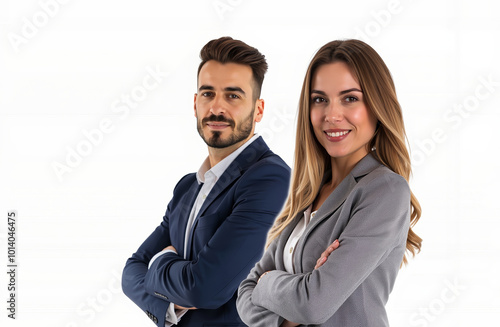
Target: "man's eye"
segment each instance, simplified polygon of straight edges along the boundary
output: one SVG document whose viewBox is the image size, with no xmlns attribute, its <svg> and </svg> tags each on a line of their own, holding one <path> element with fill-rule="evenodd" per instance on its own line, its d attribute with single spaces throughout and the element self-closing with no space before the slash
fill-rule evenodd
<svg viewBox="0 0 500 327">
<path fill-rule="evenodd" d="M 210 92 L 206 91 L 208 92 L 203 92 L 201 95 L 204 97 L 209 97 L 213 96 L 213 92 Z"/>
<path fill-rule="evenodd" d="M 233 99 L 237 99 L 240 97 L 238 95 L 234 94 L 230 94 L 229 93 L 228 98 Z"/>
</svg>

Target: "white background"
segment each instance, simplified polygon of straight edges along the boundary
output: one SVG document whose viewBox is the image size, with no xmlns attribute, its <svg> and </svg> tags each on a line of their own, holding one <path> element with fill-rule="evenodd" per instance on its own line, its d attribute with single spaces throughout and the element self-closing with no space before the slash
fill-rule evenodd
<svg viewBox="0 0 500 327">
<path fill-rule="evenodd" d="M 208 40 L 226 35 L 242 40 L 264 52 L 270 67 L 264 83 L 265 115 L 258 129 L 272 149 L 292 165 L 297 102 L 305 69 L 315 51 L 329 40 L 358 37 L 366 41 L 378 51 L 393 74 L 403 111 L 414 165 L 411 187 L 423 207 L 423 215 L 415 230 L 424 239 L 422 252 L 401 271 L 387 307 L 392 326 L 497 326 L 500 310 L 499 251 L 498 146 L 500 76 L 499 57 L 500 10 L 494 0 L 410 0 L 306 1 L 223 0 L 193 1 L 80 1 L 74 0 L 0 1 L 0 216 L 0 264 L 1 325 L 78 327 L 97 326 L 153 326 L 145 314 L 120 292 L 120 277 L 125 261 L 160 222 L 176 182 L 186 173 L 196 171 L 207 154 L 206 147 L 197 134 L 192 110 L 199 50 Z M 7 211 L 18 211 L 18 285 L 17 321 L 7 319 Z M 150 74 L 147 69 L 161 71 L 156 84 L 144 93 L 143 81 Z M 112 126 L 99 139 L 95 130 L 106 121 Z M 53 167 L 58 164 L 69 167 L 58 177 Z M 128 96 L 137 100 L 126 108 L 121 98 Z M 84 133 L 94 131 L 95 144 L 90 144 Z M 69 154 L 73 151 L 82 153 L 80 161 Z"/>
</svg>

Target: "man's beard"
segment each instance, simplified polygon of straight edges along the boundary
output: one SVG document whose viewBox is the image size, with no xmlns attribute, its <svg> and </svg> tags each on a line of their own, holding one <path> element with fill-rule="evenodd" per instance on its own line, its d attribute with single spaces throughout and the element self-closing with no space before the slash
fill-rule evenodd
<svg viewBox="0 0 500 327">
<path fill-rule="evenodd" d="M 201 124 L 198 120 L 197 128 L 199 134 L 208 146 L 215 148 L 226 148 L 246 139 L 250 134 L 252 130 L 253 126 L 253 122 L 254 110 L 251 110 L 250 115 L 246 119 L 242 120 L 240 125 L 235 129 L 235 123 L 233 119 L 226 118 L 222 115 L 217 116 L 212 114 L 211 116 L 202 119 Z M 218 131 L 208 131 L 212 135 L 206 137 L 203 132 L 203 126 L 205 126 L 207 122 L 226 122 L 233 131 L 226 139 L 222 139 L 221 136 L 222 133 Z"/>
</svg>

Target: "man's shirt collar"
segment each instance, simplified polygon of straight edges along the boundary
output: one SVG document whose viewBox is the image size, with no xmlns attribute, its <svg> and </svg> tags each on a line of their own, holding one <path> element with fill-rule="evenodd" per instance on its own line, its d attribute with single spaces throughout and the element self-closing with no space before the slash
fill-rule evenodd
<svg viewBox="0 0 500 327">
<path fill-rule="evenodd" d="M 201 166 L 196 174 L 196 177 L 199 184 L 204 183 L 207 178 L 211 178 L 208 176 L 211 175 L 217 180 L 218 180 L 229 166 L 243 150 L 247 147 L 259 137 L 259 134 L 254 134 L 253 137 L 243 144 L 237 149 L 230 154 L 225 158 L 215 165 L 214 167 L 210 168 L 210 162 L 208 156 L 205 160 Z"/>
</svg>

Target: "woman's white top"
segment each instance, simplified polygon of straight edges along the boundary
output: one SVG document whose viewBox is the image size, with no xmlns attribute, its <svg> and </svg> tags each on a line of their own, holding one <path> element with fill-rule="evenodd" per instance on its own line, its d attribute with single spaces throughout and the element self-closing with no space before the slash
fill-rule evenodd
<svg viewBox="0 0 500 327">
<path fill-rule="evenodd" d="M 317 211 L 311 212 L 312 208 L 311 204 L 304 212 L 303 218 L 299 221 L 289 237 L 284 249 L 283 257 L 284 263 L 285 268 L 288 273 L 294 273 L 293 262 L 293 258 L 296 246 L 300 238 L 303 234 L 306 228 L 309 223 L 314 217 Z"/>
</svg>

